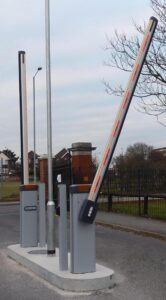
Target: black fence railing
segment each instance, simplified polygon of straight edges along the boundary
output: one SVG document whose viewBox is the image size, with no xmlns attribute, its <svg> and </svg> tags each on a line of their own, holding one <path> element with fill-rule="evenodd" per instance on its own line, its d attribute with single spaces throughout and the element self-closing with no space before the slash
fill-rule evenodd
<svg viewBox="0 0 166 300">
<path fill-rule="evenodd" d="M 99 201 L 99 209 L 107 211 L 110 211 L 135 215 L 151 217 L 151 218 L 166 219 L 166 170 L 149 170 L 139 171 L 125 172 L 109 171 L 105 180 L 100 194 Z"/>
</svg>

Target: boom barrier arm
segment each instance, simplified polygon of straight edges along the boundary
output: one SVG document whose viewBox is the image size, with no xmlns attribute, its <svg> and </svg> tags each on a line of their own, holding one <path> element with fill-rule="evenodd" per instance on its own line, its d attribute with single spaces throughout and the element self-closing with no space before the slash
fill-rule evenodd
<svg viewBox="0 0 166 300">
<path fill-rule="evenodd" d="M 84 222 L 89 223 L 93 223 L 97 212 L 97 201 L 102 184 L 107 170 L 109 166 L 120 134 L 131 102 L 137 83 L 151 43 L 153 35 L 155 31 L 158 21 L 155 17 L 150 17 L 145 34 L 141 45 L 131 74 L 129 80 L 127 87 L 124 93 L 120 107 L 112 130 L 102 159 L 100 163 L 94 179 L 87 200 L 86 198 L 80 211 L 79 219 Z"/>
</svg>

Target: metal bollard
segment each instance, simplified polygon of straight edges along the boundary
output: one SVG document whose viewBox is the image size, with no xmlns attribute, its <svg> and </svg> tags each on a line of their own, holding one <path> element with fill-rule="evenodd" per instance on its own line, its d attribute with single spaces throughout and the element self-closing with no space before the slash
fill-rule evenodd
<svg viewBox="0 0 166 300">
<path fill-rule="evenodd" d="M 68 270 L 68 258 L 67 239 L 67 206 L 66 189 L 66 185 L 62 184 L 60 184 L 58 185 L 59 197 L 60 208 L 59 227 L 59 267 L 61 271 L 66 270 Z"/>
<path fill-rule="evenodd" d="M 38 204 L 39 210 L 39 224 L 38 228 L 39 238 L 39 246 L 41 247 L 45 247 L 46 243 L 46 218 L 45 195 L 45 184 L 43 183 L 39 183 L 39 200 Z"/>
</svg>

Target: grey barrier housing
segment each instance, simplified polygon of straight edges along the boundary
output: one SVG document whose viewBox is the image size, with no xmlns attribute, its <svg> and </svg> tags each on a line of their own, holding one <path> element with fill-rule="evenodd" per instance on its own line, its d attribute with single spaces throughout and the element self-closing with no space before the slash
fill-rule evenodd
<svg viewBox="0 0 166 300">
<path fill-rule="evenodd" d="M 29 185 L 22 185 L 20 188 L 20 245 L 23 247 L 29 247 L 33 246 L 34 247 L 38 245 L 38 232 L 37 228 L 38 216 L 37 202 L 38 194 L 38 186 L 36 185 L 31 186 Z"/>
<path fill-rule="evenodd" d="M 79 219 L 79 215 L 80 209 L 82 205 L 88 194 L 84 192 L 78 192 L 77 185 L 73 185 L 70 189 L 70 238 L 71 260 L 71 273 L 90 273 L 96 271 L 95 242 L 95 224 L 82 223 Z"/>
<path fill-rule="evenodd" d="M 37 247 L 39 242 L 40 247 L 44 247 L 46 243 L 46 224 L 45 201 L 45 185 L 43 184 L 39 184 L 39 194 L 38 191 L 38 185 L 32 185 L 28 184 L 30 185 L 21 185 L 20 188 L 20 243 L 21 247 Z"/>
</svg>

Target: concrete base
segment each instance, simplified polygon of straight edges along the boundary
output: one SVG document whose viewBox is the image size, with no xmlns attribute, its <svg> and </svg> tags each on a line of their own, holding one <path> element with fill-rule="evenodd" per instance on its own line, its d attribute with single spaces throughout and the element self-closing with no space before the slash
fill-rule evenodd
<svg viewBox="0 0 166 300">
<path fill-rule="evenodd" d="M 68 271 L 59 271 L 59 263 L 58 248 L 56 251 L 56 256 L 50 257 L 47 256 L 46 248 L 34 247 L 27 248 L 23 248 L 19 244 L 8 246 L 8 256 L 15 260 L 32 271 L 39 276 L 46 280 L 60 289 L 69 291 L 80 292 L 94 291 L 114 287 L 114 271 L 98 264 L 96 264 L 96 272 L 91 273 L 77 274 L 73 274 Z M 70 260 L 70 253 L 69 255 L 69 262 Z"/>
</svg>

